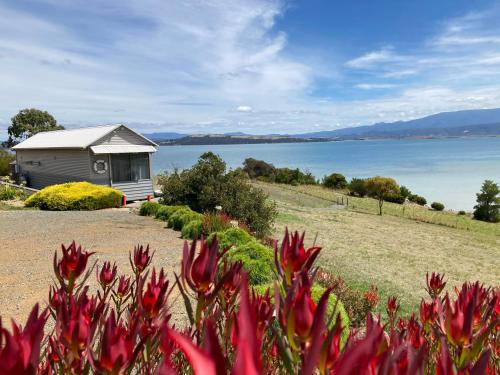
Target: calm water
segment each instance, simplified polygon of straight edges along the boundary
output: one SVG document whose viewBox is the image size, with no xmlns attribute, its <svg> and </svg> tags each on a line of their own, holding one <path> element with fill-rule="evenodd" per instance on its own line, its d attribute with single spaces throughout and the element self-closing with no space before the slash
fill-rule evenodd
<svg viewBox="0 0 500 375">
<path fill-rule="evenodd" d="M 429 202 L 436 201 L 443 202 L 448 208 L 457 209 L 472 210 L 475 203 L 475 195 L 485 179 L 491 179 L 500 184 L 500 138 L 469 138 L 462 139 L 408 140 L 348 141 L 336 142 L 284 144 L 233 145 L 199 146 L 162 146 L 155 155 L 154 172 L 158 173 L 175 168 L 183 169 L 192 166 L 203 152 L 210 150 L 220 155 L 231 169 L 240 166 L 245 158 L 250 157 L 264 160 L 280 167 L 297 167 L 311 172 L 318 178 L 335 171 L 342 173 L 348 178 L 381 175 L 393 177 L 400 183 L 408 187 L 415 193 L 425 196 Z"/>
</svg>

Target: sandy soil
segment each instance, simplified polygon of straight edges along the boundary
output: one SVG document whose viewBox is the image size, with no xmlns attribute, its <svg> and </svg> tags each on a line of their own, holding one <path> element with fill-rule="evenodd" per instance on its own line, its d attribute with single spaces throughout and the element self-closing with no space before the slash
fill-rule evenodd
<svg viewBox="0 0 500 375">
<path fill-rule="evenodd" d="M 20 211 L 0 211 L 0 262 L 2 269 L 0 276 L 0 316 L 6 320 L 12 318 L 23 324 L 32 306 L 37 302 L 46 303 L 49 286 L 52 282 L 52 261 L 55 249 L 59 251 L 61 243 L 69 244 L 73 239 L 85 248 L 96 253 L 91 259 L 98 260 L 99 264 L 106 260 L 116 261 L 120 273 L 129 273 L 130 268 L 128 255 L 137 243 L 148 244 L 156 251 L 153 264 L 157 268 L 164 267 L 171 277 L 173 269 L 178 272 L 183 243 L 178 232 L 165 228 L 165 223 L 156 221 L 147 217 L 141 217 L 127 209 L 112 209 L 92 212 L 74 212 Z M 174 319 L 184 320 L 182 309 L 175 308 L 172 312 Z M 95 286 L 95 276 L 90 280 Z"/>
</svg>

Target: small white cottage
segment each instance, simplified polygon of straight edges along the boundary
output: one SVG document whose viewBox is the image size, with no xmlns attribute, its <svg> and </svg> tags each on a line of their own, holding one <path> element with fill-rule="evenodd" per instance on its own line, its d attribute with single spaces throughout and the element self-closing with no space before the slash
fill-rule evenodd
<svg viewBox="0 0 500 375">
<path fill-rule="evenodd" d="M 140 200 L 153 195 L 152 166 L 152 154 L 157 151 L 157 144 L 139 134 L 123 124 L 44 132 L 39 133 L 11 148 L 16 152 L 16 174 L 21 180 L 25 180 L 28 186 L 38 189 L 55 184 L 78 181 L 88 181 L 92 183 L 111 186 L 123 192 L 129 200 Z"/>
</svg>

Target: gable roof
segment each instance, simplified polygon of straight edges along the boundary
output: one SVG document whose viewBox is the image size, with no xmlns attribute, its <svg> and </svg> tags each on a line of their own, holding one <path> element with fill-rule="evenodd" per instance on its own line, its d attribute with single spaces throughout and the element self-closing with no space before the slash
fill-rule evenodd
<svg viewBox="0 0 500 375">
<path fill-rule="evenodd" d="M 129 128 L 121 124 L 114 125 L 101 126 L 62 130 L 42 132 L 38 133 L 13 147 L 11 148 L 14 150 L 33 149 L 84 149 L 90 146 L 107 135 L 121 127 L 126 128 L 145 140 L 152 146 L 157 146 L 155 143 Z"/>
</svg>

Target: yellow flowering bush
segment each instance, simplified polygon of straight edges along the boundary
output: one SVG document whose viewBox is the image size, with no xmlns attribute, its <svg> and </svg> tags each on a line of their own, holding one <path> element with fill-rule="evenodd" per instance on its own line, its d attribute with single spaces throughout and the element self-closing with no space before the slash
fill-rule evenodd
<svg viewBox="0 0 500 375">
<path fill-rule="evenodd" d="M 45 188 L 31 196 L 25 201 L 25 206 L 30 207 L 37 207 L 44 210 L 62 211 L 77 210 L 94 210 L 121 206 L 123 194 L 119 191 L 110 187 L 97 185 L 87 182 L 74 182 L 62 184 L 54 185 Z"/>
</svg>

